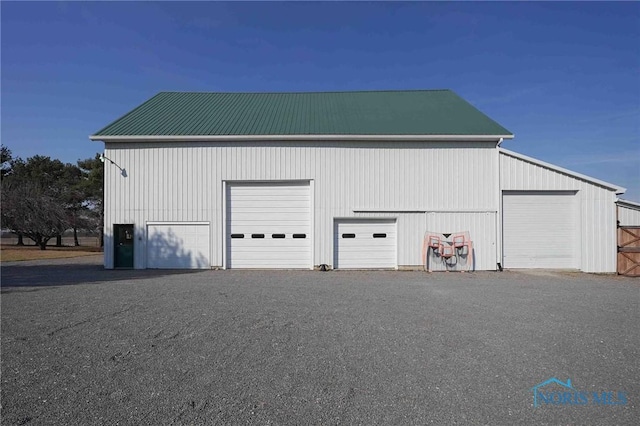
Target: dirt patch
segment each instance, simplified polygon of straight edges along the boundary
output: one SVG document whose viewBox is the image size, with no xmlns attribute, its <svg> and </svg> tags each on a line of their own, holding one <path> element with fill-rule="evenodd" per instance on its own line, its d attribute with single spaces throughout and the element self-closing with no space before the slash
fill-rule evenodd
<svg viewBox="0 0 640 426">
<path fill-rule="evenodd" d="M 0 260 L 4 262 L 46 259 L 69 258 L 93 255 L 102 252 L 101 248 L 97 247 L 49 247 L 45 250 L 41 250 L 35 246 L 12 246 L 2 245 L 0 248 Z"/>
</svg>

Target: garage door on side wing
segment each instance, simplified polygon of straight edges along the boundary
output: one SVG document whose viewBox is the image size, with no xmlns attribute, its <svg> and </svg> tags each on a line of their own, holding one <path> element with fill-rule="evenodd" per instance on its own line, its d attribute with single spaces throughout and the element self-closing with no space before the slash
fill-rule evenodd
<svg viewBox="0 0 640 426">
<path fill-rule="evenodd" d="M 503 195 L 503 222 L 504 268 L 527 268 L 574 269 L 579 268 L 579 226 L 580 222 L 578 197 L 574 191 L 547 191 L 531 192 L 505 191 Z"/>
<path fill-rule="evenodd" d="M 334 267 L 340 269 L 397 269 L 397 238 L 396 223 L 395 219 L 359 219 L 336 219 L 334 227 Z"/>
</svg>

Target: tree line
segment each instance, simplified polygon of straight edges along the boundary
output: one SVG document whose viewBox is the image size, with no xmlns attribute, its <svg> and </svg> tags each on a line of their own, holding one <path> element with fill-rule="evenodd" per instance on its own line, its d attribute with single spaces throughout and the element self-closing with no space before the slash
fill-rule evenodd
<svg viewBox="0 0 640 426">
<path fill-rule="evenodd" d="M 9 147 L 1 146 L 1 226 L 18 235 L 18 245 L 24 245 L 24 237 L 29 238 L 44 251 L 50 239 L 56 238 L 56 246 L 62 246 L 62 234 L 68 230 L 73 230 L 74 244 L 79 247 L 78 231 L 86 231 L 99 234 L 101 247 L 103 244 L 103 187 L 104 165 L 98 154 L 93 158 L 77 161 L 77 164 L 65 163 L 47 156 L 36 155 L 25 160 L 19 157 L 14 157 Z"/>
</svg>

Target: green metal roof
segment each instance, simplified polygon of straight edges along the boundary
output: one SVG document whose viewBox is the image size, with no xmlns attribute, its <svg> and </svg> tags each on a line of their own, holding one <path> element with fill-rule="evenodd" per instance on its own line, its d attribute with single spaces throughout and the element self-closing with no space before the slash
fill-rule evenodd
<svg viewBox="0 0 640 426">
<path fill-rule="evenodd" d="M 102 136 L 197 136 L 300 135 L 483 135 L 513 136 L 510 132 L 450 90 L 417 90 L 409 91 L 312 92 L 308 93 L 226 93 L 162 92 L 97 132 L 91 139 L 98 139 Z"/>
</svg>

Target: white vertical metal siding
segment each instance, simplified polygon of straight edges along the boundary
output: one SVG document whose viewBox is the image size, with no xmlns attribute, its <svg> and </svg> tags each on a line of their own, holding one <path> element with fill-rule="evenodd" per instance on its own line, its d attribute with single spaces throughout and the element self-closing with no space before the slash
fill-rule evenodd
<svg viewBox="0 0 640 426">
<path fill-rule="evenodd" d="M 618 220 L 620 226 L 640 226 L 640 209 L 637 209 L 620 205 L 618 205 Z"/>
<path fill-rule="evenodd" d="M 170 224 L 147 224 L 147 239 L 146 243 L 147 251 L 147 267 L 158 269 L 206 269 L 211 267 L 209 258 L 210 252 L 210 231 L 208 223 L 172 223 Z"/>
<path fill-rule="evenodd" d="M 496 242 L 496 211 L 487 211 L 485 212 L 428 212 L 426 218 L 426 230 L 431 232 L 444 233 L 452 233 L 468 231 L 470 240 L 473 242 L 474 270 L 497 270 L 497 265 L 496 252 L 495 248 Z"/>
<path fill-rule="evenodd" d="M 579 196 L 580 234 L 580 245 L 579 268 L 586 272 L 612 273 L 616 271 L 616 232 L 615 191 L 561 172 L 501 152 L 500 157 L 501 179 L 501 190 L 509 191 L 578 191 Z"/>
<path fill-rule="evenodd" d="M 105 155 L 127 170 L 127 177 L 121 176 L 119 170 L 111 164 L 105 164 L 105 267 L 113 267 L 113 249 L 110 237 L 113 223 L 131 223 L 136 226 L 135 268 L 145 268 L 145 225 L 147 221 L 207 221 L 211 223 L 211 265 L 223 266 L 224 240 L 223 207 L 225 181 L 309 180 L 314 182 L 314 242 L 313 253 L 315 265 L 333 263 L 333 224 L 336 217 L 366 216 L 356 211 L 388 210 L 390 215 L 398 218 L 398 265 L 420 265 L 422 239 L 426 228 L 424 211 L 498 211 L 495 183 L 498 169 L 495 143 L 487 142 L 262 142 L 233 143 L 221 142 L 106 143 Z M 478 269 L 494 269 L 497 259 L 486 252 L 486 259 L 478 263 Z"/>
</svg>

